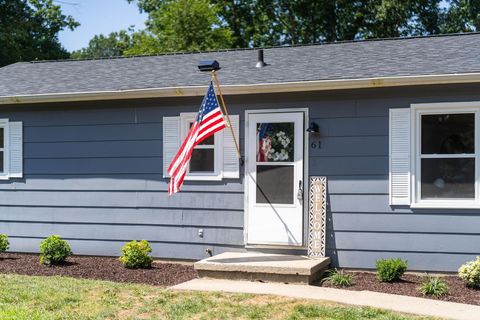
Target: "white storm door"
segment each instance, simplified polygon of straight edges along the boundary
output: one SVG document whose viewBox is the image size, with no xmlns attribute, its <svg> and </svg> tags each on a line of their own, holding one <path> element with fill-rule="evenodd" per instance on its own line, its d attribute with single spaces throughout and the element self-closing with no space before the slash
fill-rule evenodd
<svg viewBox="0 0 480 320">
<path fill-rule="evenodd" d="M 303 234 L 304 216 L 302 192 L 303 187 L 304 129 L 304 112 L 289 112 L 287 113 L 249 113 L 248 118 L 246 179 L 248 196 L 247 201 L 248 208 L 246 232 L 247 244 L 299 246 L 303 246 Z"/>
</svg>

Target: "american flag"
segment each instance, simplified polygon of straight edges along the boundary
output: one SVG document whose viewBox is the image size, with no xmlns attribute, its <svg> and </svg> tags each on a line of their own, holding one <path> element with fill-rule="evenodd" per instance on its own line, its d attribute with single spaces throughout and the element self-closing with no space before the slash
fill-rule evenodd
<svg viewBox="0 0 480 320">
<path fill-rule="evenodd" d="M 194 147 L 210 136 L 226 127 L 226 123 L 224 119 L 223 114 L 219 106 L 212 82 L 210 82 L 210 85 L 204 98 L 198 113 L 196 119 L 177 153 L 168 168 L 168 172 L 171 178 L 169 186 L 169 195 L 179 192 L 184 180 Z"/>
</svg>

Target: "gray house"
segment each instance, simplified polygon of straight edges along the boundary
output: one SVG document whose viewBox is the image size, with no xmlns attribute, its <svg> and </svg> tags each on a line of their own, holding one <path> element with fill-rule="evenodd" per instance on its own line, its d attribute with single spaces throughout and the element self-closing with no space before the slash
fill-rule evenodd
<svg viewBox="0 0 480 320">
<path fill-rule="evenodd" d="M 398 257 L 407 259 L 412 270 L 455 271 L 461 264 L 480 254 L 480 41 L 480 33 L 448 36 L 353 42 L 263 49 L 266 66 L 256 67 L 258 49 L 93 60 L 17 63 L 0 69 L 0 158 L 3 168 L 0 178 L 0 232 L 9 234 L 13 251 L 36 252 L 42 238 L 57 233 L 70 242 L 76 254 L 99 255 L 117 255 L 124 242 L 133 239 L 148 239 L 152 244 L 154 257 L 201 259 L 209 248 L 215 254 L 227 251 L 264 250 L 304 254 L 307 238 L 307 201 L 308 177 L 327 176 L 327 216 L 326 237 L 327 253 L 336 267 L 372 268 L 377 258 Z M 246 163 L 238 162 L 231 135 L 224 130 L 195 148 L 186 183 L 181 192 L 170 198 L 167 193 L 168 179 L 166 168 L 182 141 L 205 92 L 211 76 L 197 70 L 198 61 L 216 58 L 222 67 L 218 75 Z"/>
</svg>

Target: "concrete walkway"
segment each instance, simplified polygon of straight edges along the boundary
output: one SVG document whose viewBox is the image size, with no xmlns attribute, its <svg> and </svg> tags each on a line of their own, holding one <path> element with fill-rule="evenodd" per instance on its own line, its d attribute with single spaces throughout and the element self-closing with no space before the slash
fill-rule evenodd
<svg viewBox="0 0 480 320">
<path fill-rule="evenodd" d="M 365 291 L 353 291 L 330 288 L 301 285 L 274 283 L 265 283 L 245 281 L 219 280 L 215 279 L 195 279 L 170 288 L 180 290 L 207 291 L 219 291 L 235 293 L 244 293 L 277 295 L 295 298 L 321 300 L 360 306 L 368 306 L 377 308 L 393 310 L 398 312 L 452 319 L 480 320 L 480 306 L 477 306 L 412 297 Z"/>
</svg>

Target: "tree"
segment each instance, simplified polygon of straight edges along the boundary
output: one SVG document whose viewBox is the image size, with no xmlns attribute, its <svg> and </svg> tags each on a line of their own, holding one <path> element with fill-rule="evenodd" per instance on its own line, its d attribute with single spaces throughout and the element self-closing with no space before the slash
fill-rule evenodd
<svg viewBox="0 0 480 320">
<path fill-rule="evenodd" d="M 390 37 L 438 33 L 441 14 L 440 0 L 293 0 L 211 0 L 221 7 L 220 16 L 232 30 L 235 37 L 234 47 L 294 44 L 300 44 L 369 38 Z M 150 2 L 154 0 L 144 0 Z"/>
<path fill-rule="evenodd" d="M 254 45 L 253 40 L 254 35 L 259 34 L 265 35 L 269 33 L 265 30 L 261 30 L 263 26 L 267 26 L 266 21 L 262 21 L 260 17 L 256 14 L 255 5 L 255 0 L 232 1 L 218 0 L 212 0 L 212 2 L 218 9 L 219 16 L 228 26 L 232 32 L 232 47 L 237 48 L 244 48 Z"/>
<path fill-rule="evenodd" d="M 148 32 L 146 31 L 134 31 L 132 27 L 128 31 L 124 30 L 117 32 L 112 32 L 107 36 L 101 35 L 95 35 L 89 42 L 88 47 L 72 52 L 71 57 L 75 59 L 96 58 L 105 58 L 123 56 L 154 54 L 161 52 L 163 50 L 158 39 Z"/>
<path fill-rule="evenodd" d="M 232 31 L 223 25 L 219 17 L 219 7 L 213 4 L 208 0 L 166 0 L 162 1 L 146 0 L 140 0 L 138 4 L 140 11 L 149 13 L 146 23 L 146 30 L 134 31 L 132 27 L 127 31 L 114 32 L 107 36 L 101 35 L 94 36 L 87 47 L 72 53 L 73 58 L 90 58 L 155 54 L 168 52 L 191 51 L 200 51 L 225 48 L 231 48 L 233 41 Z"/>
<path fill-rule="evenodd" d="M 77 51 L 72 52 L 71 57 L 76 59 L 83 58 L 96 58 L 107 57 L 122 56 L 127 49 L 131 46 L 131 36 L 124 30 L 117 32 L 112 32 L 107 36 L 101 35 L 95 35 L 89 42 L 88 47 L 82 49 Z"/>
<path fill-rule="evenodd" d="M 138 3 L 140 10 L 148 13 L 148 18 L 146 22 L 147 30 L 152 35 L 158 38 L 163 52 L 182 51 L 198 51 L 224 48 L 228 48 L 232 45 L 233 39 L 231 30 L 223 25 L 219 17 L 220 13 L 219 7 L 207 0 L 166 0 L 162 1 L 142 0 Z"/>
<path fill-rule="evenodd" d="M 165 52 L 163 46 L 157 37 L 151 33 L 145 30 L 144 30 L 133 33 L 131 37 L 130 47 L 124 51 L 124 55 L 128 56 L 137 55 L 151 55 L 160 53 Z"/>
<path fill-rule="evenodd" d="M 446 14 L 445 19 L 442 30 L 443 33 L 466 32 L 476 31 L 480 31 L 480 0 L 454 0 L 450 2 L 450 8 Z"/>
<path fill-rule="evenodd" d="M 272 46 L 291 44 L 304 44 L 350 40 L 414 36 L 473 31 L 480 29 L 480 0 L 248 0 L 138 0 L 137 4 L 140 11 L 148 14 L 145 30 L 130 34 L 130 45 L 120 53 L 124 55 L 178 51 L 197 51 L 215 49 Z"/>
<path fill-rule="evenodd" d="M 440 6 L 441 0 L 376 0 L 372 1 L 368 1 L 367 6 L 368 9 L 365 14 L 365 25 L 362 33 L 362 37 L 369 38 L 383 38 L 407 36 L 413 36 L 435 34 L 439 33 L 439 26 L 442 9 Z"/>
<path fill-rule="evenodd" d="M 276 37 L 281 44 L 303 44 L 319 42 L 330 42 L 340 40 L 353 40 L 357 35 L 361 27 L 364 23 L 364 17 L 366 13 L 368 1 L 336 0 L 315 0 L 317 1 L 301 0 L 296 1 L 290 0 L 278 0 L 272 1 L 262 0 L 258 0 L 259 7 L 272 23 L 271 28 L 278 33 Z"/>
<path fill-rule="evenodd" d="M 71 16 L 64 15 L 61 11 L 60 6 L 53 4 L 53 0 L 0 0 L 0 66 L 2 66 L 19 61 L 41 60 L 48 59 L 61 59 L 69 57 L 69 53 L 60 45 L 58 38 L 58 32 L 66 28 L 73 29 L 79 25 Z"/>
</svg>

